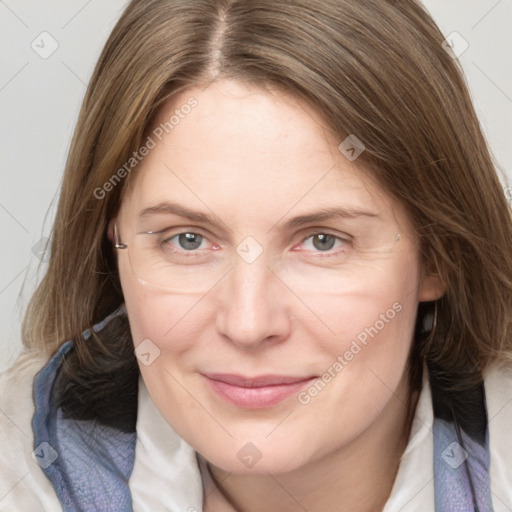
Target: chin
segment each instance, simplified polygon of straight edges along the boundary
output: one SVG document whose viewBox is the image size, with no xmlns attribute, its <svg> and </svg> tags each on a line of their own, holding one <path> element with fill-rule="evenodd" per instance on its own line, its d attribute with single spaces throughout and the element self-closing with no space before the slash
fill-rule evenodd
<svg viewBox="0 0 512 512">
<path fill-rule="evenodd" d="M 304 448 L 306 441 L 301 442 L 290 439 L 286 442 L 278 438 L 265 440 L 260 430 L 259 435 L 251 436 L 252 435 L 238 436 L 229 443 L 217 445 L 214 451 L 211 445 L 205 450 L 197 449 L 209 463 L 226 472 L 238 474 L 275 474 L 291 472 L 300 468 L 311 461 L 312 453 L 305 453 Z"/>
</svg>

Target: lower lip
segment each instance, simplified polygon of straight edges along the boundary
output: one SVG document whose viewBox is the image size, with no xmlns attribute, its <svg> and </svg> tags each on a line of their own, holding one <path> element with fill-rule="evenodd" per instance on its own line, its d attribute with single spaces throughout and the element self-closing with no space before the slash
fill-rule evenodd
<svg viewBox="0 0 512 512">
<path fill-rule="evenodd" d="M 308 384 L 312 382 L 316 378 L 307 379 L 290 384 L 277 385 L 258 387 L 242 387 L 229 384 L 206 377 L 206 379 L 215 393 L 226 401 L 240 408 L 249 408 L 258 409 L 271 407 L 281 402 L 290 396 L 297 393 Z"/>
</svg>

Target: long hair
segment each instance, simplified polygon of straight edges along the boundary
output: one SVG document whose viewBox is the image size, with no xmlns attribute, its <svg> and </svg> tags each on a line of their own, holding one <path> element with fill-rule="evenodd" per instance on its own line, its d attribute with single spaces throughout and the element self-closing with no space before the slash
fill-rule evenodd
<svg viewBox="0 0 512 512">
<path fill-rule="evenodd" d="M 127 323 L 84 339 L 80 333 L 116 309 L 123 301 L 111 242 L 106 235 L 108 222 L 118 211 L 123 191 L 137 167 L 124 174 L 119 171 L 144 142 L 144 135 L 160 105 L 178 91 L 219 78 L 231 78 L 262 86 L 274 85 L 312 105 L 342 140 L 349 134 L 355 134 L 367 147 L 359 159 L 385 189 L 405 207 L 418 238 L 422 260 L 430 272 L 439 274 L 447 290 L 438 304 L 435 334 L 415 340 L 413 370 L 426 359 L 440 367 L 456 388 L 478 381 L 491 361 L 510 360 L 512 309 L 512 224 L 510 212 L 462 74 L 455 60 L 441 47 L 444 37 L 423 6 L 412 0 L 370 0 L 363 2 L 340 0 L 133 0 L 126 8 L 105 45 L 87 89 L 69 153 L 53 230 L 48 270 L 29 305 L 23 325 L 23 340 L 26 347 L 51 353 L 68 339 L 75 339 L 75 362 L 70 361 L 69 376 L 85 387 L 95 383 L 94 400 L 120 385 L 111 375 L 128 371 L 135 377 L 136 365 Z M 116 174 L 124 178 L 110 187 L 103 186 Z"/>
</svg>

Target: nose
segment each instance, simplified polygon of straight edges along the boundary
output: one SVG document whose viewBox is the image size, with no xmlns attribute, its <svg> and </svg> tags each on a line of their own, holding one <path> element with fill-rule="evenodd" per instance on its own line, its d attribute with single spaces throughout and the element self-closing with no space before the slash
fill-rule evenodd
<svg viewBox="0 0 512 512">
<path fill-rule="evenodd" d="M 218 296 L 219 301 L 216 319 L 216 326 L 219 333 L 238 347 L 247 349 L 256 348 L 264 344 L 281 342 L 289 337 L 291 325 L 289 312 L 290 298 L 284 286 L 261 258 L 250 264 L 239 258 L 223 281 Z"/>
</svg>

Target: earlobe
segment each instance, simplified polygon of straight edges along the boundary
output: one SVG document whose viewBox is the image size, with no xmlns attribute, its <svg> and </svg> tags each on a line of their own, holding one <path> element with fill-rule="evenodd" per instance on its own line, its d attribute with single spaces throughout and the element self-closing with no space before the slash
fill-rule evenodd
<svg viewBox="0 0 512 512">
<path fill-rule="evenodd" d="M 419 287 L 419 295 L 418 300 L 421 302 L 426 302 L 438 300 L 440 298 L 445 294 L 445 286 L 441 279 L 439 275 L 435 274 L 427 274 L 423 279 Z"/>
</svg>

